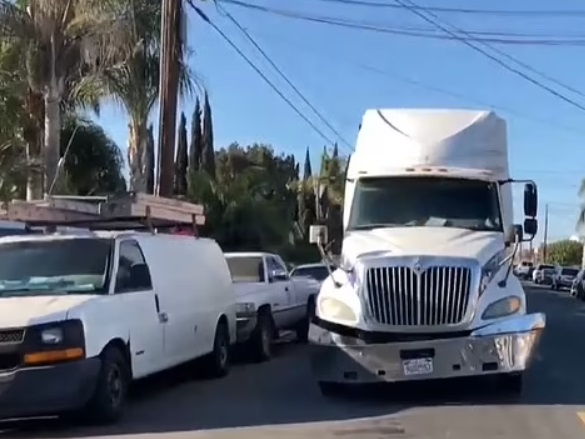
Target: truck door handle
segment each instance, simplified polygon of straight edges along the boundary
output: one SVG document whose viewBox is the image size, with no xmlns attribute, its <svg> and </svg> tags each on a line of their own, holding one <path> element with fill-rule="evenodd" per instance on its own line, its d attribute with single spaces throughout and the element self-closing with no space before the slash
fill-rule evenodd
<svg viewBox="0 0 585 439">
<path fill-rule="evenodd" d="M 287 287 L 289 286 L 285 287 L 285 291 L 288 292 L 289 291 L 289 287 Z"/>
</svg>

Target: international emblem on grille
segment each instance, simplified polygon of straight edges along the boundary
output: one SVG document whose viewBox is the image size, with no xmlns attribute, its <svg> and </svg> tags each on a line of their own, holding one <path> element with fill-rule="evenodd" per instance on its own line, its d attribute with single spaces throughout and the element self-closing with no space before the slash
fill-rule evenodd
<svg viewBox="0 0 585 439">
<path fill-rule="evenodd" d="M 419 259 L 417 259 L 414 261 L 413 268 L 412 267 L 414 274 L 418 276 L 420 275 L 422 271 L 422 267 L 421 263 Z"/>
</svg>

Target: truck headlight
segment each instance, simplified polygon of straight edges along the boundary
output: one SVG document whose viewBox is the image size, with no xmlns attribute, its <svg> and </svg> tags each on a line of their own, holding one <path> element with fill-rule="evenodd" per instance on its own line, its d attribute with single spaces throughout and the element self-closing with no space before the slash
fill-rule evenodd
<svg viewBox="0 0 585 439">
<path fill-rule="evenodd" d="M 256 310 L 256 307 L 254 303 L 249 303 L 245 302 L 247 303 L 237 303 L 236 306 L 236 315 L 239 316 L 247 316 L 255 314 Z"/>
<path fill-rule="evenodd" d="M 323 297 L 319 302 L 319 310 L 322 317 L 333 320 L 346 322 L 353 323 L 357 321 L 357 317 L 354 311 L 347 305 L 340 300 L 329 297 Z"/>
<path fill-rule="evenodd" d="M 482 314 L 482 319 L 485 320 L 493 319 L 508 316 L 514 314 L 520 310 L 522 303 L 520 297 L 516 296 L 509 296 L 502 299 L 500 299 L 490 304 Z"/>
</svg>

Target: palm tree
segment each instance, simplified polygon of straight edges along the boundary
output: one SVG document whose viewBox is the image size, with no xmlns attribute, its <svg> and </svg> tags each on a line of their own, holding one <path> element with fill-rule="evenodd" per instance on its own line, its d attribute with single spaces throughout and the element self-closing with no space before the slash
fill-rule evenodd
<svg viewBox="0 0 585 439">
<path fill-rule="evenodd" d="M 26 79 L 30 89 L 31 98 L 36 94 L 42 97 L 42 112 L 37 108 L 44 119 L 44 133 L 43 146 L 45 187 L 49 187 L 56 177 L 60 157 L 59 153 L 62 104 L 67 97 L 73 102 L 79 99 L 85 100 L 87 91 L 82 89 L 75 90 L 71 87 L 73 82 L 100 66 L 107 65 L 110 61 L 109 53 L 113 41 L 117 40 L 115 21 L 109 21 L 113 26 L 107 27 L 109 17 L 100 14 L 107 0 L 20 0 L 16 2 L 8 0 L 0 0 L 0 35 L 4 40 L 16 46 L 21 54 L 25 54 Z"/>
<path fill-rule="evenodd" d="M 97 88 L 102 88 L 124 108 L 129 116 L 128 160 L 130 168 L 130 186 L 132 190 L 144 192 L 146 189 L 147 171 L 150 167 L 147 151 L 149 117 L 159 96 L 161 29 L 161 0 L 135 0 L 131 2 L 109 0 L 113 8 L 109 13 L 118 18 L 118 24 L 124 23 L 127 30 L 126 35 L 118 43 L 117 50 L 124 55 L 121 61 L 101 71 L 98 77 L 92 78 L 101 84 Z M 194 88 L 190 73 L 186 63 L 186 49 L 182 44 L 180 62 L 180 88 L 183 93 L 188 93 Z M 130 9 L 126 12 L 115 9 L 120 7 Z M 93 80 L 89 76 L 84 82 Z"/>
</svg>

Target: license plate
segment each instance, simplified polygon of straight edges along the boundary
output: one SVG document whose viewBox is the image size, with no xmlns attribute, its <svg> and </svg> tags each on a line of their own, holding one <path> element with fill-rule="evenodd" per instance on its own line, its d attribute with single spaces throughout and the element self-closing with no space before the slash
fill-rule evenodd
<svg viewBox="0 0 585 439">
<path fill-rule="evenodd" d="M 424 375 L 433 373 L 433 358 L 419 358 L 415 359 L 403 360 L 403 368 L 405 376 L 420 375 Z"/>
</svg>

